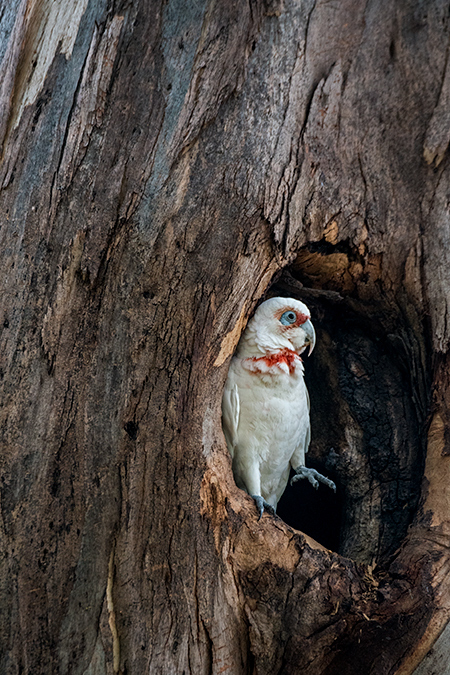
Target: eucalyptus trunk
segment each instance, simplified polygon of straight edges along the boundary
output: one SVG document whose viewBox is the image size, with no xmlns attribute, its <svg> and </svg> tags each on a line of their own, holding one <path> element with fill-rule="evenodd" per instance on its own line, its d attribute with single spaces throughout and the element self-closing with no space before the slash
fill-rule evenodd
<svg viewBox="0 0 450 675">
<path fill-rule="evenodd" d="M 306 0 L 165 0 L 3 0 L 0 4 L 0 327 L 1 549 L 0 564 L 0 672 L 8 674 L 186 674 L 425 675 L 450 665 L 450 367 L 450 296 L 449 159 L 450 121 L 449 10 L 445 0 L 381 2 Z M 307 462 L 337 482 L 337 494 L 299 484 L 287 490 L 276 517 L 265 514 L 260 522 L 252 499 L 235 486 L 221 425 L 221 397 L 231 355 L 258 301 L 273 294 L 298 297 L 311 308 L 318 346 L 304 366 L 311 399 L 312 443 Z"/>
</svg>

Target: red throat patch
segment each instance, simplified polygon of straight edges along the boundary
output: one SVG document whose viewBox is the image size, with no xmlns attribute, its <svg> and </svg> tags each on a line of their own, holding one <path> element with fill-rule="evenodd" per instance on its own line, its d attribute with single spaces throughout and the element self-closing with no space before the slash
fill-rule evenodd
<svg viewBox="0 0 450 675">
<path fill-rule="evenodd" d="M 269 368 L 276 366 L 282 363 L 286 364 L 288 366 L 290 375 L 294 373 L 296 366 L 302 360 L 297 353 L 291 350 L 286 349 L 276 353 L 268 354 L 262 357 L 252 357 L 250 360 L 254 363 L 262 362 Z M 253 372 L 259 372 L 256 368 Z"/>
</svg>

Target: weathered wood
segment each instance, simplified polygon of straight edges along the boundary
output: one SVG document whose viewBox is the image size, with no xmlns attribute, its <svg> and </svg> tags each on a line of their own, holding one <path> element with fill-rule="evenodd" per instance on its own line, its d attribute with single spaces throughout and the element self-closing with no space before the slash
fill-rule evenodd
<svg viewBox="0 0 450 675">
<path fill-rule="evenodd" d="M 0 243 L 0 434 L 1 442 L 0 671 L 6 673 L 229 673 L 385 674 L 422 672 L 432 645 L 450 659 L 438 636 L 449 622 L 449 397 L 448 72 L 449 15 L 445 1 L 397 3 L 316 0 L 117 2 L 106 0 L 62 0 L 15 0 L 0 8 L 0 187 L 1 212 Z M 310 303 L 320 336 L 316 354 L 306 366 L 313 405 L 313 442 L 309 459 L 334 471 L 340 492 L 341 538 L 333 551 L 279 519 L 265 516 L 259 524 L 252 500 L 235 486 L 221 428 L 221 397 L 229 358 L 257 301 L 272 292 L 291 292 Z M 312 503 L 299 489 L 293 505 Z"/>
</svg>

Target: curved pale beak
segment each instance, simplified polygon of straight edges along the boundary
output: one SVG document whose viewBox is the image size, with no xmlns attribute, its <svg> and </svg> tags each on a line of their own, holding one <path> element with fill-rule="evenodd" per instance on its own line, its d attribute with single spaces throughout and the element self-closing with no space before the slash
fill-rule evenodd
<svg viewBox="0 0 450 675">
<path fill-rule="evenodd" d="M 310 355 L 314 348 L 316 340 L 316 336 L 315 331 L 313 325 L 309 319 L 301 325 L 306 335 L 307 340 L 307 344 L 309 344 L 309 348 L 308 355 Z"/>
</svg>

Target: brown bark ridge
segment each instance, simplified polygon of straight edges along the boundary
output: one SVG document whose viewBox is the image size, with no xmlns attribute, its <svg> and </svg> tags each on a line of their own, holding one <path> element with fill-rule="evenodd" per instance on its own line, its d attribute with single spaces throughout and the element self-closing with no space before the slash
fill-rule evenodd
<svg viewBox="0 0 450 675">
<path fill-rule="evenodd" d="M 284 0 L 214 1 L 10 0 L 0 10 L 1 362 L 0 672 L 5 673 L 141 674 L 268 673 L 424 675 L 428 664 L 448 664 L 450 491 L 449 268 L 449 15 L 447 2 Z M 256 302 L 272 293 L 294 294 L 310 305 L 319 337 L 316 352 L 305 365 L 311 397 L 313 441 L 308 461 L 333 476 L 338 486 L 336 498 L 298 486 L 280 505 L 280 517 L 264 516 L 259 524 L 252 500 L 235 486 L 221 428 L 221 397 L 229 360 Z"/>
</svg>

